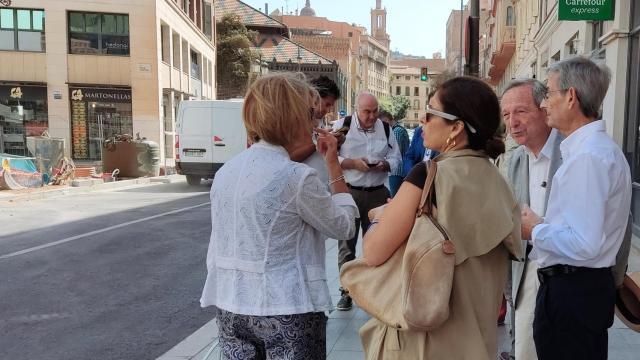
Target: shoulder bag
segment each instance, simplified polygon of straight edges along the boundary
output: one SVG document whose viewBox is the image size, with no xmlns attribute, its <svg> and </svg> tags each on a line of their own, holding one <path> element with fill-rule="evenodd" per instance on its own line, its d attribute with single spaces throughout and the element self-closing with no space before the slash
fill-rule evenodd
<svg viewBox="0 0 640 360">
<path fill-rule="evenodd" d="M 436 161 L 431 160 L 427 173 L 427 178 L 416 214 L 415 222 L 407 241 L 401 245 L 384 264 L 374 267 L 369 266 L 360 258 L 342 265 L 340 276 L 341 283 L 359 307 L 388 326 L 401 330 L 413 330 L 430 331 L 444 323 L 449 315 L 449 306 L 455 262 L 455 248 L 445 231 L 433 215 L 434 182 L 437 169 Z"/>
</svg>

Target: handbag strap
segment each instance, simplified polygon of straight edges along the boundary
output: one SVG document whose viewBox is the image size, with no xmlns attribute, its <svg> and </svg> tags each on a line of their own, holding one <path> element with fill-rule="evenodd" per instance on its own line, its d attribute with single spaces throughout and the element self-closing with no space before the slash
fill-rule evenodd
<svg viewBox="0 0 640 360">
<path fill-rule="evenodd" d="M 432 213 L 433 197 L 435 181 L 435 178 L 437 170 L 437 165 L 436 160 L 432 159 L 428 163 L 429 165 L 426 169 L 427 174 L 427 178 L 423 190 L 420 203 L 418 209 L 417 213 L 417 217 L 425 214 L 431 218 Z"/>
<path fill-rule="evenodd" d="M 442 226 L 433 215 L 433 204 L 434 206 L 433 198 L 435 191 L 435 178 L 437 171 L 436 159 L 430 159 L 427 171 L 427 179 L 424 186 L 419 208 L 418 209 L 416 217 L 417 218 L 425 214 L 430 218 L 433 223 L 443 236 L 445 240 L 442 244 L 442 249 L 445 254 L 455 254 L 455 246 Z"/>
</svg>

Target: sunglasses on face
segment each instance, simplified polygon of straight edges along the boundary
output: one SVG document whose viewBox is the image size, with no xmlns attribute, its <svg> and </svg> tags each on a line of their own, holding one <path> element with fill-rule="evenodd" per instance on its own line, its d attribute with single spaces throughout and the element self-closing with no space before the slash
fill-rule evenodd
<svg viewBox="0 0 640 360">
<path fill-rule="evenodd" d="M 435 109 L 429 105 L 427 105 L 426 110 L 426 115 L 423 122 L 428 122 L 430 119 L 430 115 L 434 115 L 442 118 L 449 121 L 462 121 L 467 127 L 471 133 L 475 134 L 477 131 L 473 126 L 456 116 L 439 110 Z"/>
</svg>

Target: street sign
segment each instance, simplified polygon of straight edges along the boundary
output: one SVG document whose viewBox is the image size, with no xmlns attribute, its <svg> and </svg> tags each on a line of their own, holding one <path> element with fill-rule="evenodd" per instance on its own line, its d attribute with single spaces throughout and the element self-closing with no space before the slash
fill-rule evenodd
<svg viewBox="0 0 640 360">
<path fill-rule="evenodd" d="M 558 20 L 578 21 L 583 20 L 614 20 L 614 0 L 560 0 L 559 3 L 558 16 Z"/>
<path fill-rule="evenodd" d="M 344 110 L 340 110 L 339 112 L 339 116 L 341 117 L 345 117 L 347 114 L 348 113 Z"/>
</svg>

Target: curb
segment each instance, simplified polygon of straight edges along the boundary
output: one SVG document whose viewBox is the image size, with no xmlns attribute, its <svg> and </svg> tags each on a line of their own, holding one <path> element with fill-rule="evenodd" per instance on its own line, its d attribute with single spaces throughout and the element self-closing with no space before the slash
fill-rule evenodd
<svg viewBox="0 0 640 360">
<path fill-rule="evenodd" d="M 156 359 L 157 360 L 187 360 L 199 357 L 204 358 L 211 348 L 215 348 L 218 344 L 218 328 L 215 318 L 204 325 L 195 332 L 183 340 L 167 352 Z"/>
<path fill-rule="evenodd" d="M 0 202 L 7 202 L 46 199 L 58 197 L 73 194 L 81 194 L 104 190 L 111 190 L 129 187 L 139 185 L 151 185 L 175 183 L 185 181 L 183 176 L 174 174 L 166 176 L 150 177 L 131 179 L 104 183 L 94 179 L 80 180 L 74 180 L 71 185 L 63 188 L 44 190 L 5 196 L 0 192 Z"/>
</svg>

